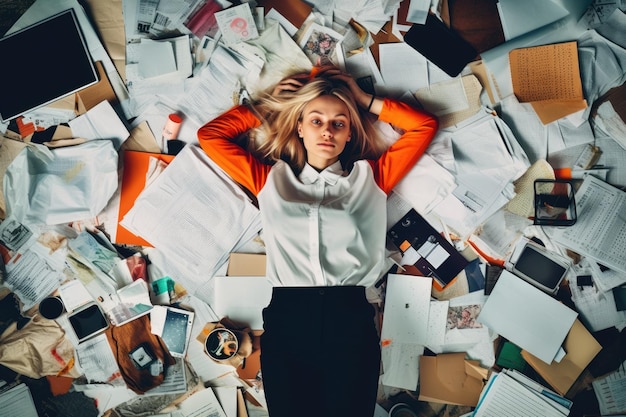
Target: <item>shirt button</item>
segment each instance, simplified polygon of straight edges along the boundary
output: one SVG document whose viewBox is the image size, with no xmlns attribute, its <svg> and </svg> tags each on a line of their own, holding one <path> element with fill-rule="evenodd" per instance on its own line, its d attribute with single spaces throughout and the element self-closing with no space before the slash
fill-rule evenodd
<svg viewBox="0 0 626 417">
<path fill-rule="evenodd" d="M 324 295 L 325 293 L 326 292 L 322 289 L 321 289 L 318 291 L 319 295 Z"/>
</svg>

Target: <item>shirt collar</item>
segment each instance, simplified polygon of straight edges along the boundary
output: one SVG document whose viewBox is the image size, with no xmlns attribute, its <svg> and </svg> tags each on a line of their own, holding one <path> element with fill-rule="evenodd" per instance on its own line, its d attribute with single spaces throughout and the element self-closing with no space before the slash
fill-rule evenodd
<svg viewBox="0 0 626 417">
<path fill-rule="evenodd" d="M 336 161 L 336 162 L 324 169 L 323 171 L 319 172 L 314 168 L 307 163 L 305 165 L 302 171 L 299 176 L 299 179 L 305 184 L 311 184 L 315 182 L 320 178 L 330 185 L 334 185 L 339 178 L 343 176 L 343 169 L 340 161 Z"/>
</svg>

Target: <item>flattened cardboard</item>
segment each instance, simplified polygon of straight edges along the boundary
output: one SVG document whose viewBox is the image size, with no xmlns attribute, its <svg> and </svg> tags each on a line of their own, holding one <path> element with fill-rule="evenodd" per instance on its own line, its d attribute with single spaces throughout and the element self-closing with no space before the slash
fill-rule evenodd
<svg viewBox="0 0 626 417">
<path fill-rule="evenodd" d="M 421 356 L 419 365 L 420 375 L 419 400 L 432 402 L 470 406 L 476 406 L 489 371 L 479 366 L 479 361 L 465 360 L 465 352 L 444 354 L 434 356 Z"/>
<path fill-rule="evenodd" d="M 153 153 L 161 153 L 161 149 L 154 136 L 147 122 L 148 121 L 143 121 L 131 130 L 129 138 L 123 142 L 120 148 L 120 153 L 127 150 L 130 151 L 135 151 Z"/>
<path fill-rule="evenodd" d="M 114 64 L 119 74 L 125 79 L 125 63 L 126 45 L 123 13 L 122 0 L 111 0 L 107 1 L 89 0 L 85 0 L 86 11 L 91 18 L 97 32 L 101 36 L 103 45 Z"/>
<path fill-rule="evenodd" d="M 95 64 L 99 80 L 95 85 L 88 87 L 76 93 L 76 107 L 75 111 L 79 115 L 83 114 L 94 107 L 102 101 L 107 100 L 112 103 L 117 102 L 117 97 L 110 83 L 101 61 L 97 61 Z"/>
<path fill-rule="evenodd" d="M 261 253 L 231 253 L 229 256 L 229 261 L 227 271 L 228 276 L 266 276 L 266 255 Z"/>
</svg>

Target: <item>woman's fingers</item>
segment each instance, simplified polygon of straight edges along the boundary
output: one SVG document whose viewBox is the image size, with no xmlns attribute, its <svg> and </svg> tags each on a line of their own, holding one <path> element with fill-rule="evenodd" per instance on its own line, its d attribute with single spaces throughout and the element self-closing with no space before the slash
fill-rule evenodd
<svg viewBox="0 0 626 417">
<path fill-rule="evenodd" d="M 285 92 L 294 92 L 303 86 L 302 82 L 296 79 L 292 78 L 288 78 L 282 80 L 274 89 L 273 94 L 276 95 Z"/>
</svg>

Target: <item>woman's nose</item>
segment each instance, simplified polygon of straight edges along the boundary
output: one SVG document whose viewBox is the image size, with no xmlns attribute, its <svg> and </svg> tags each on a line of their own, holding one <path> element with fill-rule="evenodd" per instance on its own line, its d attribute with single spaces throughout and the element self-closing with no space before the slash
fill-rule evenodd
<svg viewBox="0 0 626 417">
<path fill-rule="evenodd" d="M 331 138 L 333 137 L 333 133 L 330 125 L 326 125 L 322 133 L 323 137 Z"/>
</svg>

